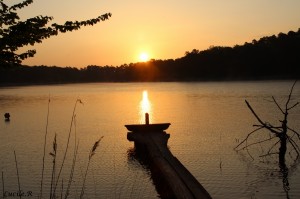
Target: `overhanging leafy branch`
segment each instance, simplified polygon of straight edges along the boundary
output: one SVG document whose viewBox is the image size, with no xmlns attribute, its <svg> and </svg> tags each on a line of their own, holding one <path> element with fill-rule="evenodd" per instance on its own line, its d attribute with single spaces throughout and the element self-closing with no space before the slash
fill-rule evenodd
<svg viewBox="0 0 300 199">
<path fill-rule="evenodd" d="M 54 17 L 44 16 L 38 16 L 27 19 L 22 21 L 18 15 L 17 10 L 28 6 L 33 3 L 33 0 L 26 0 L 20 3 L 10 6 L 6 5 L 3 0 L 0 0 L 0 64 L 3 65 L 15 64 L 19 64 L 25 59 L 32 57 L 36 54 L 36 50 L 29 50 L 25 52 L 21 53 L 16 52 L 20 48 L 29 45 L 33 45 L 36 43 L 41 43 L 45 39 L 49 38 L 60 33 L 72 32 L 70 31 L 79 30 L 83 26 L 92 26 L 102 21 L 108 20 L 112 15 L 111 13 L 106 13 L 95 18 L 90 19 L 82 21 L 68 21 L 61 25 L 56 23 L 48 25 L 50 21 L 52 21 Z"/>
</svg>

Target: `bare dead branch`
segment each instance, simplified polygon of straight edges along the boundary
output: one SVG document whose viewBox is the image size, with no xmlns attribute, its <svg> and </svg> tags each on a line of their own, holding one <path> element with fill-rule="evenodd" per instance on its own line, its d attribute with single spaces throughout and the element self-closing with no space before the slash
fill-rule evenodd
<svg viewBox="0 0 300 199">
<path fill-rule="evenodd" d="M 252 155 L 251 155 L 248 149 L 248 148 L 247 146 L 246 150 L 248 154 L 251 158 L 253 161 L 254 159 Z M 246 145 L 249 145 L 247 144 L 248 140 L 246 140 Z"/>
<path fill-rule="evenodd" d="M 268 127 L 273 129 L 282 130 L 282 126 L 277 126 L 275 127 L 271 125 L 268 125 Z M 255 127 L 261 127 L 266 128 L 264 125 L 252 125 Z M 280 122 L 281 122 L 281 121 L 280 120 Z"/>
<path fill-rule="evenodd" d="M 299 102 L 295 103 L 294 105 L 287 109 L 287 110 L 291 110 L 292 109 L 298 105 L 299 105 Z"/>
<path fill-rule="evenodd" d="M 269 153 L 262 155 L 258 156 L 260 157 L 264 157 L 274 155 L 278 155 L 280 153 L 277 152 L 273 152 L 275 153 Z"/>
<path fill-rule="evenodd" d="M 299 148 L 297 144 L 291 139 L 288 137 L 288 139 L 295 151 L 296 151 L 297 155 L 297 159 L 298 159 L 299 153 Z"/>
<path fill-rule="evenodd" d="M 237 148 L 245 142 L 247 141 L 247 140 L 250 136 L 252 134 L 263 128 L 264 127 L 259 127 L 261 128 L 258 128 L 249 133 L 245 139 L 233 149 L 236 150 L 237 150 Z"/>
<path fill-rule="evenodd" d="M 280 107 L 278 103 L 274 97 L 273 95 L 272 97 L 273 101 L 277 106 L 282 113 L 284 114 L 284 112 L 281 107 Z"/>
<path fill-rule="evenodd" d="M 298 153 L 299 155 L 300 150 L 299 146 L 297 144 L 292 138 L 288 136 L 288 139 L 289 141 L 293 146 Z"/>
<path fill-rule="evenodd" d="M 274 146 L 271 146 L 267 153 L 270 153 L 275 146 L 279 143 L 280 143 L 280 140 L 279 140 L 274 144 L 272 145 Z"/>
<path fill-rule="evenodd" d="M 272 125 L 264 123 L 260 118 L 255 112 L 247 100 L 245 100 L 246 103 L 248 107 L 251 111 L 252 113 L 261 125 L 268 129 L 270 131 L 276 134 L 279 134 L 280 132 L 274 130 Z"/>
<path fill-rule="evenodd" d="M 300 140 L 300 134 L 294 130 L 289 127 L 287 127 L 288 129 L 289 130 L 293 132 L 297 135 L 299 140 Z"/>
<path fill-rule="evenodd" d="M 247 100 L 245 100 L 245 104 L 246 103 L 248 107 L 256 118 L 259 122 L 260 123 L 264 126 L 264 122 L 260 119 L 251 106 Z"/>
<path fill-rule="evenodd" d="M 272 137 L 267 139 L 252 143 L 241 148 L 236 151 L 238 151 L 242 150 L 248 147 L 258 144 L 268 141 L 269 141 L 277 137 L 278 136 L 274 136 Z"/>
<path fill-rule="evenodd" d="M 290 105 L 294 88 L 297 81 L 295 81 L 292 86 L 284 106 L 281 107 L 273 95 L 271 100 L 268 101 L 274 103 L 283 115 L 283 119 L 278 121 L 282 124 L 279 126 L 274 126 L 267 122 L 263 122 L 263 121 L 254 110 L 250 104 L 246 99 L 245 102 L 252 113 L 258 122 L 259 124 L 252 125 L 257 128 L 249 133 L 245 139 L 234 148 L 237 152 L 238 151 L 246 149 L 249 156 L 254 159 L 250 153 L 249 148 L 254 145 L 260 145 L 265 142 L 270 141 L 275 138 L 279 138 L 279 140 L 274 143 L 265 154 L 258 156 L 263 157 L 278 154 L 280 155 L 279 160 L 285 164 L 285 157 L 282 157 L 282 147 L 286 147 L 286 141 L 291 144 L 293 148 L 291 151 L 295 150 L 297 154 L 297 160 L 300 155 L 300 148 L 298 144 L 294 138 L 295 134 L 298 138 L 297 142 L 300 138 L 300 133 L 299 133 L 292 129 L 287 126 L 288 120 L 289 111 L 294 108 L 300 104 L 300 102 L 297 102 L 292 105 Z M 262 140 L 262 138 L 249 144 L 250 136 L 256 132 L 262 129 L 267 129 L 269 132 L 269 138 Z M 275 147 L 280 144 L 279 152 L 275 152 Z M 292 135 L 288 134 L 288 130 L 292 132 Z M 285 156 L 286 149 L 283 150 Z M 273 137 L 272 135 L 273 132 Z M 263 153 L 265 152 L 260 152 Z"/>
<path fill-rule="evenodd" d="M 286 114 L 288 110 L 288 105 L 291 99 L 292 93 L 295 85 L 297 81 L 297 79 L 293 84 L 289 94 L 288 99 L 286 103 L 286 112 L 285 110 Z"/>
</svg>

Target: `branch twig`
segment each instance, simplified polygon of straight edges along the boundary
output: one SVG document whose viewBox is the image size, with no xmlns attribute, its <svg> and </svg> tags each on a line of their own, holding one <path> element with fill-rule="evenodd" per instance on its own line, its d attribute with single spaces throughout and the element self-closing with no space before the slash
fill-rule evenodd
<svg viewBox="0 0 300 199">
<path fill-rule="evenodd" d="M 291 144 L 295 150 L 299 157 L 299 151 L 300 151 L 299 147 L 294 140 L 289 137 L 288 138 L 288 139 Z"/>
<path fill-rule="evenodd" d="M 296 134 L 298 137 L 299 140 L 300 138 L 300 134 L 294 130 L 289 127 L 287 127 L 288 129 L 289 130 Z"/>
<path fill-rule="evenodd" d="M 274 127 L 263 122 L 260 118 L 255 112 L 247 100 L 245 100 L 246 103 L 248 107 L 251 111 L 255 117 L 263 127 L 268 129 L 270 131 L 276 134 L 279 134 L 280 132 L 273 130 Z"/>
<path fill-rule="evenodd" d="M 250 135 L 263 128 L 264 127 L 259 127 L 261 128 L 258 128 L 249 133 L 245 139 L 233 149 L 236 150 L 237 150 L 237 148 L 245 142 L 247 141 L 247 140 L 250 136 Z"/>
<path fill-rule="evenodd" d="M 242 150 L 253 145 L 262 143 L 268 141 L 272 140 L 273 139 L 277 137 L 275 136 L 272 137 L 261 141 L 260 141 L 252 143 L 241 148 L 236 151 L 238 151 Z"/>
<path fill-rule="evenodd" d="M 268 151 L 269 154 L 273 148 L 279 143 L 280 143 L 280 140 L 278 140 L 274 145 L 273 143 L 273 147 L 272 145 Z"/>
<path fill-rule="evenodd" d="M 274 155 L 280 154 L 277 152 L 273 152 L 275 153 L 269 153 L 262 155 L 258 156 L 260 157 L 264 157 Z"/>
<path fill-rule="evenodd" d="M 295 103 L 294 105 L 287 109 L 288 110 L 290 110 L 300 104 L 299 103 L 299 102 Z"/>
<path fill-rule="evenodd" d="M 272 97 L 273 101 L 277 106 L 282 113 L 284 114 L 284 112 L 277 102 L 275 98 L 274 97 L 273 95 Z"/>
<path fill-rule="evenodd" d="M 295 85 L 297 81 L 297 79 L 293 84 L 289 94 L 288 99 L 286 103 L 286 114 L 288 110 L 289 110 L 288 105 L 291 99 L 291 96 Z"/>
</svg>

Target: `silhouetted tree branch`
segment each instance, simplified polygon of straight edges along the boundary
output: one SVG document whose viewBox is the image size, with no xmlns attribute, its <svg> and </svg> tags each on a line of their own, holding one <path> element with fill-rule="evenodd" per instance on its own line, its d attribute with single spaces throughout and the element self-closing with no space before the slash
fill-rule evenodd
<svg viewBox="0 0 300 199">
<path fill-rule="evenodd" d="M 54 18 L 47 16 L 38 16 L 31 18 L 22 21 L 18 15 L 17 11 L 32 4 L 34 0 L 24 0 L 23 2 L 10 6 L 6 5 L 3 0 L 0 0 L 0 65 L 15 64 L 20 64 L 23 60 L 34 56 L 36 52 L 35 50 L 29 50 L 25 52 L 17 54 L 19 53 L 15 52 L 20 48 L 29 45 L 33 45 L 36 43 L 41 43 L 43 40 L 56 35 L 59 33 L 64 33 L 66 32 L 80 29 L 83 26 L 92 26 L 102 21 L 108 20 L 111 16 L 111 13 L 107 13 L 92 19 L 90 19 L 83 21 L 68 21 L 61 25 L 54 23 L 50 25 L 46 25 Z"/>
<path fill-rule="evenodd" d="M 267 122 L 263 122 L 253 109 L 247 100 L 245 100 L 245 102 L 250 110 L 251 110 L 252 113 L 261 125 L 262 128 L 266 128 L 267 129 L 273 133 L 275 133 L 277 135 L 281 132 L 277 131 L 273 130 L 278 128 L 273 126 Z"/>
</svg>

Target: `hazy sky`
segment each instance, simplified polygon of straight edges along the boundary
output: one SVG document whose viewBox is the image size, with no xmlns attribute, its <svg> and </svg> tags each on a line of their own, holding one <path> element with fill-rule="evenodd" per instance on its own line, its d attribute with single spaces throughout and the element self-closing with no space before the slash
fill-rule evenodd
<svg viewBox="0 0 300 199">
<path fill-rule="evenodd" d="M 109 20 L 90 27 L 84 27 L 78 31 L 66 33 L 46 40 L 41 44 L 29 47 L 37 50 L 36 56 L 23 62 L 23 64 L 33 65 L 64 66 L 84 67 L 88 65 L 109 65 L 118 66 L 125 63 L 139 62 L 139 55 L 143 52 L 148 53 L 150 58 L 157 59 L 174 59 L 184 56 L 185 52 L 194 49 L 204 50 L 212 46 L 232 46 L 275 34 L 276 35 L 281 32 L 286 33 L 291 30 L 296 31 L 300 28 L 300 0 L 150 0 L 42 0 L 33 1 L 35 2 L 21 11 L 21 18 L 32 17 L 38 15 L 54 16 L 53 22 L 62 23 L 68 20 L 84 20 L 96 17 L 107 12 L 111 12 L 112 16 Z M 22 2 L 16 0 L 8 1 L 4 2 Z"/>
</svg>

